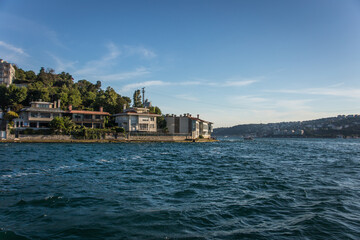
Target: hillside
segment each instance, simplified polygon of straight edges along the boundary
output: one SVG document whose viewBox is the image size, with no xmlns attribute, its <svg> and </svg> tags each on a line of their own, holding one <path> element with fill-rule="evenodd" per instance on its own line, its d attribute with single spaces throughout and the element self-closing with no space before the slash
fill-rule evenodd
<svg viewBox="0 0 360 240">
<path fill-rule="evenodd" d="M 244 137 L 248 136 L 259 137 L 340 137 L 338 136 L 347 137 L 360 137 L 360 115 L 338 115 L 340 116 L 306 121 L 273 123 L 265 124 L 244 124 L 226 128 L 218 128 L 214 129 L 213 136 L 235 136 Z"/>
</svg>

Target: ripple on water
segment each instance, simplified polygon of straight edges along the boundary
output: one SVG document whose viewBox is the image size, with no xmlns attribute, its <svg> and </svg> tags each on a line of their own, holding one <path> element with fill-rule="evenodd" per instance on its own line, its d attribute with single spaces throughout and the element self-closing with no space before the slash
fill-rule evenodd
<svg viewBox="0 0 360 240">
<path fill-rule="evenodd" d="M 0 148 L 7 153 L 6 157 L 0 152 L 0 239 L 360 239 L 360 184 L 360 141 L 313 139 L 257 139 L 253 141 L 244 141 L 240 139 L 231 139 L 226 141 L 208 144 L 159 143 L 145 144 L 0 144 Z"/>
</svg>

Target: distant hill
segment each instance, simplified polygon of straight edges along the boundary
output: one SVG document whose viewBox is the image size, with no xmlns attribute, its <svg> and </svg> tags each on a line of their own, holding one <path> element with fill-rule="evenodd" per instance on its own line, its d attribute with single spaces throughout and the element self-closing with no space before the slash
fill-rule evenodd
<svg viewBox="0 0 360 240">
<path fill-rule="evenodd" d="M 213 134 L 215 136 L 234 136 L 245 137 L 249 136 L 256 137 L 360 137 L 360 115 L 338 115 L 340 116 L 306 121 L 273 123 L 265 124 L 244 124 L 226 128 L 215 128 Z"/>
</svg>

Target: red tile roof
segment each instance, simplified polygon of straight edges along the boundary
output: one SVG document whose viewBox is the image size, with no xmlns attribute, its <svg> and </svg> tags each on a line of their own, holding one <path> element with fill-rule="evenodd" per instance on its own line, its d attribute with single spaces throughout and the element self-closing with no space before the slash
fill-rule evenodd
<svg viewBox="0 0 360 240">
<path fill-rule="evenodd" d="M 100 115 L 109 115 L 111 114 L 107 112 L 93 111 L 77 110 L 70 110 L 66 112 L 69 112 L 67 113 L 78 114 L 85 114 Z"/>
</svg>

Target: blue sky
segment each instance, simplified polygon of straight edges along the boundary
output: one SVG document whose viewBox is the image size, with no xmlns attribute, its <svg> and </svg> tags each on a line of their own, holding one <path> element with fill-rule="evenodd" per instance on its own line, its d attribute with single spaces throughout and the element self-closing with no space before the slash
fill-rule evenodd
<svg viewBox="0 0 360 240">
<path fill-rule="evenodd" d="M 214 122 L 216 127 L 229 126 L 246 123 L 260 123 L 305 120 L 344 114 L 360 114 L 360 1 L 344 0 L 296 0 L 200 1 L 121 1 L 55 0 L 51 1 L 27 0 L 0 0 L 0 58 L 15 63 L 21 68 L 38 72 L 40 67 L 53 68 L 57 72 L 70 72 L 76 80 L 86 79 L 92 82 L 102 81 L 103 87 L 112 86 L 119 94 L 131 97 L 135 89 L 146 87 L 146 97 L 166 113 L 180 114 L 185 113 L 200 114 L 201 118 Z"/>
</svg>

